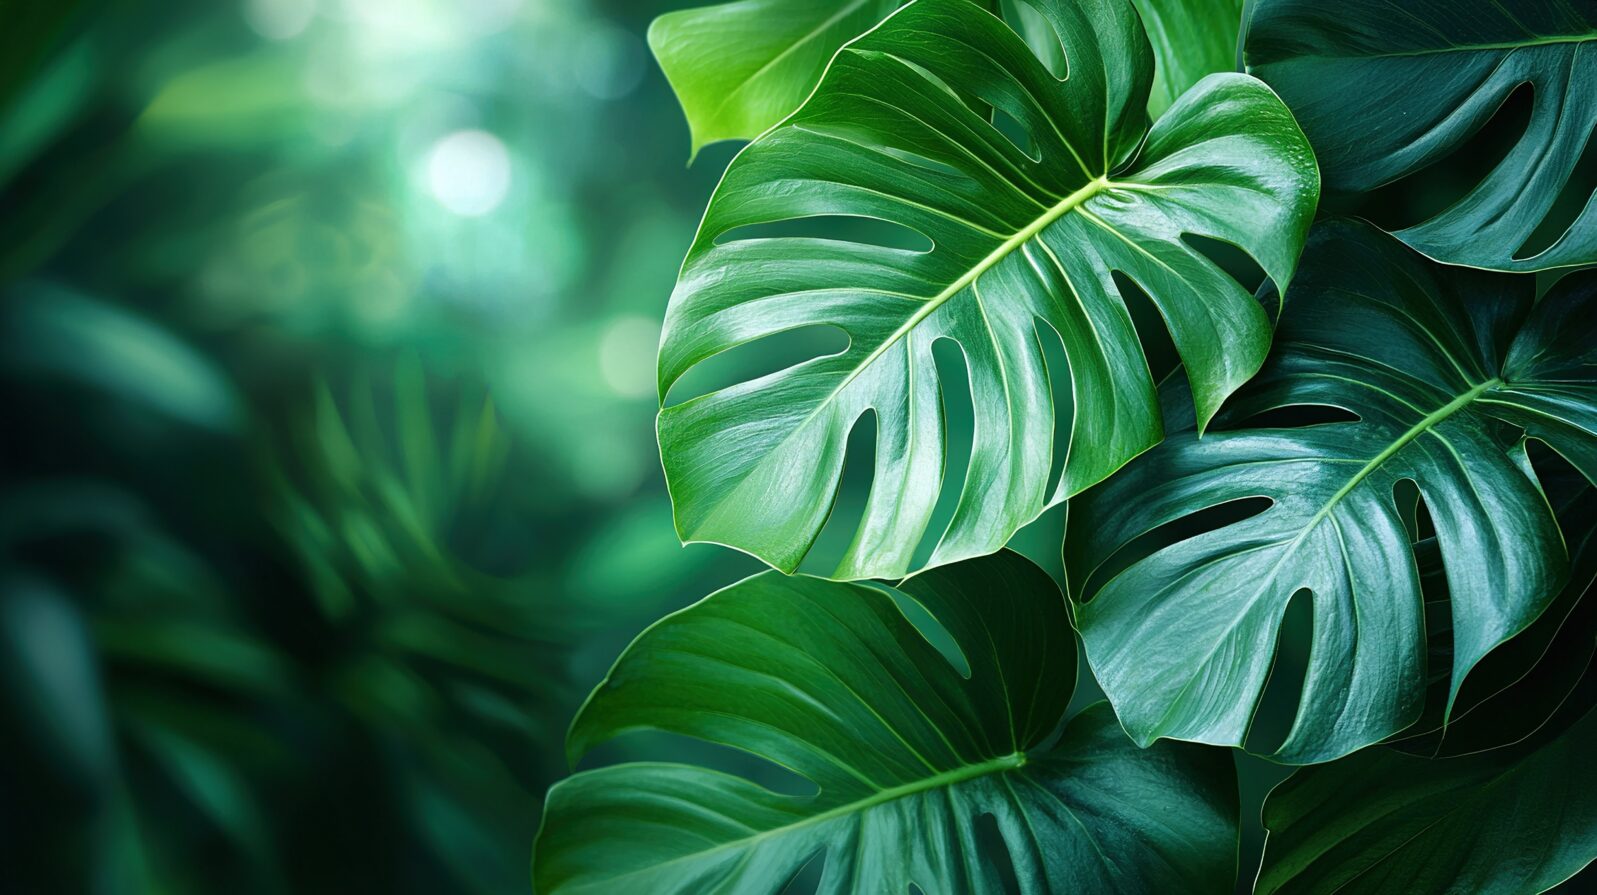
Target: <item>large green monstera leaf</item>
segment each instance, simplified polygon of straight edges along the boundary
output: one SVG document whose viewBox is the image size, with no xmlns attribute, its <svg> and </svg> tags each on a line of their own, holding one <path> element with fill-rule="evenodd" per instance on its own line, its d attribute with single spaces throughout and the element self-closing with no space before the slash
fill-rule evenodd
<svg viewBox="0 0 1597 895">
<path fill-rule="evenodd" d="M 1567 564 L 1565 544 L 1551 508 L 1522 459 L 1522 436 L 1549 444 L 1589 479 L 1597 477 L 1597 341 L 1589 335 L 1597 307 L 1597 272 L 1568 276 L 1534 309 L 1531 278 L 1436 267 L 1368 226 L 1332 222 L 1316 229 L 1285 310 L 1270 363 L 1229 405 L 1216 432 L 1175 436 L 1073 505 L 1066 563 L 1087 597 L 1077 616 L 1092 667 L 1131 735 L 1144 744 L 1162 736 L 1240 746 L 1268 676 L 1283 612 L 1300 589 L 1312 594 L 1313 639 L 1297 717 L 1277 757 L 1294 763 L 1330 760 L 1399 731 L 1419 716 L 1426 681 L 1423 606 L 1412 541 L 1395 488 L 1403 481 L 1415 482 L 1434 526 L 1452 606 L 1452 696 L 1481 656 L 1534 621 L 1557 593 Z M 1291 428 L 1239 428 L 1258 414 L 1314 406 L 1342 408 L 1359 419 Z M 1215 528 L 1194 515 L 1254 498 L 1268 498 L 1268 509 Z"/>
<path fill-rule="evenodd" d="M 663 408 L 657 430 L 680 537 L 735 546 L 782 570 L 795 569 L 833 509 L 850 429 L 873 412 L 877 432 L 872 490 L 837 578 L 896 577 L 908 571 L 942 488 L 961 488 L 952 519 L 928 562 L 933 566 L 995 551 L 1042 510 L 1104 478 L 1163 436 L 1155 391 L 1135 330 L 1113 278 L 1118 272 L 1143 287 L 1164 317 L 1190 378 L 1200 427 L 1264 359 L 1270 338 L 1268 317 L 1251 295 L 1183 238 L 1195 234 L 1248 250 L 1278 284 L 1292 273 L 1318 194 L 1318 177 L 1306 140 L 1273 92 L 1245 74 L 1211 74 L 1145 132 L 1152 55 L 1130 0 L 1051 0 L 1037 4 L 1068 56 L 1069 80 L 1057 80 L 1004 22 L 965 0 L 916 0 L 840 52 L 804 106 L 737 156 L 711 200 L 670 302 L 658 364 L 661 396 L 690 368 L 720 352 L 796 328 L 828 324 L 848 333 L 847 349 Z M 943 406 L 932 346 L 942 339 L 958 343 L 967 362 L 976 429 L 965 482 L 944 482 Z M 797 218 L 839 215 L 878 218 L 917 231 L 933 244 L 927 252 L 816 238 L 735 234 L 738 229 Z M 1067 382 L 1075 402 L 1062 474 L 1049 486 L 1056 421 L 1049 376 Z M 1028 134 L 1023 150 L 990 122 L 990 107 L 1005 113 Z M 1046 370 L 1041 340 L 1062 338 L 1069 370 Z"/>
<path fill-rule="evenodd" d="M 812 91 L 835 52 L 903 4 L 904 0 L 738 0 L 728 3 L 666 13 L 650 24 L 649 44 L 678 97 L 690 126 L 694 154 L 706 144 L 726 139 L 752 139 L 794 111 Z M 1148 106 L 1155 118 L 1207 73 L 1233 70 L 1243 0 L 1133 0 L 1152 37 L 1158 66 Z M 1049 62 L 1063 58 L 1052 29 L 1024 0 L 971 0 L 998 11 Z"/>
<path fill-rule="evenodd" d="M 1473 895 L 1533 895 L 1558 886 L 1597 857 L 1597 720 L 1595 710 L 1562 733 L 1516 749 L 1502 749 L 1459 758 L 1431 760 L 1375 749 L 1323 766 L 1300 770 L 1270 793 L 1263 812 L 1268 835 L 1263 865 L 1254 891 L 1260 895 L 1387 895 L 1391 893 L 1469 893 Z"/>
<path fill-rule="evenodd" d="M 1597 130 L 1597 1 L 1579 0 L 1257 0 L 1249 27 L 1245 54 L 1250 70 L 1272 85 L 1292 109 L 1313 143 L 1329 187 L 1364 191 L 1415 172 L 1454 151 L 1485 124 L 1518 86 L 1531 84 L 1534 106 L 1527 130 L 1504 159 L 1456 204 L 1397 235 L 1416 249 L 1443 262 L 1500 270 L 1536 270 L 1597 262 L 1597 199 L 1590 200 L 1560 239 L 1528 257 L 1523 248 L 1543 224 Z"/>
<path fill-rule="evenodd" d="M 1234 770 L 1226 753 L 1182 744 L 1139 750 L 1126 740 L 1104 702 L 1081 712 L 1055 733 L 1074 689 L 1075 649 L 1063 596 L 1046 574 L 1016 554 L 1006 552 L 921 574 L 902 585 L 901 596 L 939 622 L 956 649 L 941 653 L 880 589 L 769 572 L 743 581 L 657 623 L 630 646 L 576 718 L 567 746 L 574 760 L 599 743 L 631 730 L 654 729 L 737 747 L 791 769 L 819 787 L 815 794 L 789 796 L 729 774 L 681 764 L 635 763 L 580 773 L 552 788 L 534 858 L 534 880 L 543 894 L 646 892 L 651 893 L 774 892 L 821 854 L 820 892 L 907 895 L 912 883 L 925 893 L 1002 891 L 1007 863 L 1022 892 L 1230 893 L 1236 869 L 1237 811 Z M 978 827 L 995 821 L 997 848 Z"/>
</svg>

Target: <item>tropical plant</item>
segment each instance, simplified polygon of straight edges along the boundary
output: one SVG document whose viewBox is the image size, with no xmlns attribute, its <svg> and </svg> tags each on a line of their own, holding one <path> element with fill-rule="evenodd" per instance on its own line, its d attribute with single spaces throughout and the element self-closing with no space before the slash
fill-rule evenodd
<svg viewBox="0 0 1597 895">
<path fill-rule="evenodd" d="M 601 744 L 652 729 L 747 753 L 736 776 L 695 764 L 635 762 L 584 770 L 552 788 L 534 854 L 534 883 L 542 892 L 1232 891 L 1235 842 L 1247 815 L 1222 748 L 1301 768 L 1262 803 L 1268 839 L 1253 892 L 1542 892 L 1597 859 L 1597 781 L 1589 780 L 1597 709 L 1592 486 L 1597 484 L 1597 271 L 1528 275 L 1597 263 L 1597 198 L 1587 197 L 1597 128 L 1597 4 L 1586 0 L 1394 2 L 1045 0 L 1023 2 L 744 0 L 661 16 L 649 40 L 687 115 L 694 145 L 748 138 L 715 189 L 670 299 L 659 353 L 659 445 L 680 538 L 737 547 L 773 567 L 659 621 L 627 648 L 575 718 L 566 746 L 573 765 Z M 1494 168 L 1467 176 L 1450 204 L 1375 189 L 1492 150 L 1471 143 L 1520 85 L 1532 87 L 1529 123 Z M 1063 598 L 1043 570 L 1004 548 L 1021 528 L 1068 499 Z M 721 353 L 775 357 L 764 373 L 716 383 L 696 369 Z M 1335 204 L 1409 217 L 1394 233 L 1319 209 L 1321 170 Z M 793 574 L 835 525 L 848 546 L 827 578 Z M 1109 700 L 1070 712 L 1078 630 L 1087 665 Z M 844 347 L 789 360 L 783 337 L 841 329 Z M 844 468 L 867 450 L 866 498 L 847 503 Z M 968 379 L 969 426 L 949 406 Z M 935 354 L 955 346 L 963 371 Z"/>
</svg>

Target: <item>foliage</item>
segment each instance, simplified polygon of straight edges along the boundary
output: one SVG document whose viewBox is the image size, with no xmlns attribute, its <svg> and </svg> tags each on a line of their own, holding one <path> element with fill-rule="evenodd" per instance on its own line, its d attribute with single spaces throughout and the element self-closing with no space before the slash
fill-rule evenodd
<svg viewBox="0 0 1597 895">
<path fill-rule="evenodd" d="M 1087 585 L 1078 619 L 1096 673 L 1133 736 L 1143 743 L 1161 735 L 1239 745 L 1269 673 L 1279 620 L 1293 594 L 1306 588 L 1314 599 L 1315 641 L 1295 724 L 1278 757 L 1296 763 L 1330 760 L 1393 734 L 1415 722 L 1424 682 L 1423 598 L 1398 484 L 1416 483 L 1435 530 L 1452 605 L 1452 671 L 1455 690 L 1486 654 L 1540 617 L 1567 571 L 1564 538 L 1523 452 L 1523 438 L 1539 439 L 1597 479 L 1597 344 L 1573 322 L 1597 315 L 1597 276 L 1569 276 L 1533 308 L 1533 281 L 1463 269 L 1437 269 L 1387 235 L 1333 220 L 1318 226 L 1287 300 L 1269 364 L 1230 402 L 1216 430 L 1172 436 L 1078 505 L 1067 555 L 1072 573 L 1086 581 L 1112 556 L 1118 571 L 1100 586 Z M 1194 524 L 1165 544 L 1144 536 L 1207 510 L 1262 496 L 1269 508 L 1217 528 Z M 1315 406 L 1339 408 L 1358 419 L 1288 428 L 1247 426 L 1249 418 Z"/>
<path fill-rule="evenodd" d="M 1250 25 L 1247 56 L 1249 67 L 1282 95 L 1313 142 L 1329 187 L 1366 191 L 1438 162 L 1483 127 L 1512 91 L 1529 86 L 1535 102 L 1525 131 L 1509 152 L 1458 201 L 1395 234 L 1416 249 L 1443 262 L 1491 269 L 1526 271 L 1597 263 L 1597 205 L 1571 180 L 1590 141 L 1597 124 L 1597 62 L 1590 47 L 1597 38 L 1597 3 L 1527 0 L 1507 4 L 1434 0 L 1406 3 L 1398 14 L 1386 0 L 1359 0 L 1334 4 L 1305 0 L 1259 0 Z M 1554 210 L 1559 204 L 1571 207 L 1567 215 Z"/>
<path fill-rule="evenodd" d="M 739 777 L 695 765 L 635 763 L 582 771 L 553 788 L 533 865 L 541 892 L 598 891 L 639 883 L 657 891 L 1190 891 L 1230 889 L 1234 875 L 1190 851 L 1138 848 L 1218 828 L 1185 808 L 1126 814 L 1124 802 L 1080 813 L 1066 773 L 1042 785 L 1085 820 L 1073 830 L 1013 820 L 1036 812 L 1029 790 L 997 798 L 991 787 L 1053 760 L 1081 727 L 1109 721 L 1103 703 L 1081 712 L 1050 740 L 1075 672 L 1039 660 L 1073 654 L 1072 627 L 1131 744 L 1093 787 L 1106 800 L 1133 784 L 1143 805 L 1183 792 L 1215 808 L 1217 777 L 1190 761 L 1228 745 L 1303 766 L 1263 802 L 1268 841 L 1254 892 L 1539 892 L 1561 884 L 1597 857 L 1597 816 L 1577 757 L 1592 749 L 1592 485 L 1597 483 L 1597 271 L 1540 280 L 1520 272 L 1592 264 L 1597 204 L 1582 201 L 1594 128 L 1590 44 L 1597 8 L 1548 0 L 1328 4 L 1282 0 L 1173 4 L 1124 0 L 883 4 L 748 0 L 661 17 L 650 41 L 685 110 L 695 144 L 751 137 L 716 187 L 671 298 L 660 348 L 658 438 L 680 538 L 731 545 L 774 567 L 657 623 L 625 650 L 567 736 L 571 762 L 624 733 L 653 729 L 732 747 L 797 773 L 813 789 L 791 794 L 748 765 Z M 1449 164 L 1520 85 L 1532 87 L 1529 121 L 1495 169 L 1454 172 L 1457 202 L 1381 186 Z M 1015 580 L 1019 559 L 1000 550 L 1048 507 L 1068 499 L 1068 613 Z M 1027 736 L 986 743 L 1027 687 L 1059 703 Z M 1320 212 L 1319 165 L 1338 204 L 1408 224 L 1379 227 Z M 847 543 L 830 581 L 792 574 L 826 543 Z M 742 378 L 700 372 L 714 358 L 767 353 L 766 365 Z M 894 591 L 845 581 L 905 576 Z M 842 348 L 820 349 L 822 329 L 842 330 Z M 972 813 L 994 818 L 997 836 L 979 836 Z M 968 383 L 968 428 L 956 415 Z M 1170 773 L 1149 783 L 1143 761 Z"/>
<path fill-rule="evenodd" d="M 993 552 L 1046 508 L 1089 487 L 1159 440 L 1161 427 L 1152 380 L 1113 271 L 1137 283 L 1158 307 L 1187 369 L 1200 428 L 1230 393 L 1257 369 L 1268 346 L 1268 319 L 1247 291 L 1181 237 L 1191 235 L 1223 240 L 1248 250 L 1278 284 L 1289 279 L 1319 186 L 1307 145 L 1274 94 L 1247 75 L 1219 74 L 1201 81 L 1148 132 L 1142 124 L 1153 59 L 1132 6 L 1123 0 L 1038 7 L 1072 55 L 1070 78 L 1060 83 L 1003 23 L 962 0 L 923 0 L 902 9 L 841 51 L 804 107 L 737 156 L 713 196 L 667 312 L 659 365 L 662 398 L 694 365 L 718 353 L 802 326 L 835 325 L 850 337 L 845 351 L 664 407 L 658 419 L 662 456 L 682 538 L 733 545 L 789 572 L 798 566 L 832 511 L 850 429 L 871 412 L 876 426 L 874 489 L 836 578 L 889 577 L 909 572 L 942 488 L 963 489 L 927 565 Z M 947 338 L 964 351 L 978 433 L 965 483 L 943 482 L 942 381 L 932 347 Z M 876 217 L 901 225 L 931 243 L 927 250 L 747 232 L 770 222 L 829 215 Z M 1067 370 L 1054 372 L 1056 390 L 1074 395 L 1074 418 L 1060 444 L 1062 470 L 1051 485 L 1056 418 L 1042 342 L 1062 338 Z M 1021 124 L 1030 156 L 977 112 L 1000 109 Z"/>
<path fill-rule="evenodd" d="M 750 0 L 375 2 L 369 0 L 105 1 L 16 5 L 0 34 L 0 397 L 0 858 L 9 892 L 506 894 L 537 891 L 1505 892 L 1591 890 L 1597 831 L 1590 766 L 1597 695 L 1597 395 L 1591 303 L 1597 295 L 1594 0 Z"/>
<path fill-rule="evenodd" d="M 823 892 L 950 890 L 958 879 L 976 891 L 998 887 L 1003 876 L 980 841 L 980 817 L 991 814 L 1014 862 L 1012 872 L 1022 892 L 1120 889 L 1225 892 L 1234 873 L 1236 822 L 1234 771 L 1223 755 L 1182 744 L 1139 751 L 1123 738 L 1105 704 L 1088 707 L 1055 733 L 1071 696 L 1076 657 L 1061 593 L 1045 573 L 1016 554 L 1004 553 L 923 573 L 901 584 L 902 612 L 887 593 L 871 588 L 767 572 L 724 590 L 652 626 L 628 649 L 576 718 L 567 745 L 574 759 L 605 740 L 645 726 L 746 749 L 802 776 L 819 789 L 812 795 L 781 794 L 719 772 L 676 764 L 631 764 L 578 774 L 553 788 L 535 859 L 535 879 L 545 892 L 754 890 L 792 877 L 823 847 L 832 855 L 818 884 Z M 907 607 L 943 630 L 951 648 L 943 655 L 910 624 Z M 918 839 L 915 829 L 939 829 L 937 838 Z"/>
<path fill-rule="evenodd" d="M 838 50 L 904 4 L 905 0 L 737 0 L 723 4 L 667 13 L 653 20 L 648 36 L 650 46 L 675 91 L 690 127 L 694 155 L 706 144 L 728 139 L 751 139 L 781 121 L 805 100 Z M 1158 65 L 1148 101 L 1148 110 L 1156 118 L 1204 75 L 1234 69 L 1242 0 L 1132 0 L 1146 24 Z M 1057 71 L 1063 58 L 1059 41 L 1043 16 L 1022 0 L 972 0 L 1010 23 L 1040 57 Z"/>
</svg>

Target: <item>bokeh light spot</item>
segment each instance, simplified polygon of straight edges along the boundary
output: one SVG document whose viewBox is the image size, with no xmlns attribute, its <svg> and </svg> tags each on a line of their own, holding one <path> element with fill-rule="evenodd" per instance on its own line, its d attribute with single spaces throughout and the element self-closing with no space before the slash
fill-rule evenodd
<svg viewBox="0 0 1597 895">
<path fill-rule="evenodd" d="M 304 32 L 316 14 L 316 0 L 245 0 L 243 13 L 247 24 L 258 34 L 265 38 L 273 40 L 285 40 L 295 37 Z"/>
<path fill-rule="evenodd" d="M 654 376 L 655 357 L 661 330 L 657 322 L 640 315 L 625 315 L 614 318 L 604 329 L 599 342 L 599 363 L 601 375 L 605 383 L 620 395 L 631 398 L 643 397 L 653 394 L 656 388 Z"/>
<path fill-rule="evenodd" d="M 490 213 L 505 200 L 511 184 L 511 167 L 509 154 L 503 142 L 491 133 L 479 130 L 465 130 L 450 134 L 433 145 L 427 160 L 427 185 L 434 198 L 447 209 L 461 216 L 473 217 Z"/>
</svg>

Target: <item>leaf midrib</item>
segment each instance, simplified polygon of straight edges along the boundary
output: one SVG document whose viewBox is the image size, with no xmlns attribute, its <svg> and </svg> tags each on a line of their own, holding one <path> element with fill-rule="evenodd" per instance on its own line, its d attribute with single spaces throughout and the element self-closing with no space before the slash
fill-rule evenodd
<svg viewBox="0 0 1597 895">
<path fill-rule="evenodd" d="M 1299 546 L 1335 508 L 1343 499 L 1385 463 L 1413 441 L 1476 400 L 1481 394 L 1504 384 L 1503 379 L 1495 377 L 1475 385 L 1442 407 L 1427 415 L 1371 459 L 1332 495 L 1286 545 L 1269 571 L 1260 577 L 1261 584 L 1235 616 L 1237 620 L 1216 640 L 1215 645 L 1194 667 L 1200 671 L 1217 653 L 1225 641 L 1235 630 L 1236 626 L 1270 589 L 1275 576 Z M 1152 728 L 1156 730 L 1163 728 L 1199 676 L 1195 672 L 1171 701 L 1165 713 Z"/>
<path fill-rule="evenodd" d="M 821 404 L 827 403 L 898 341 L 939 308 L 1020 247 L 1038 235 L 1043 230 L 1072 210 L 1111 185 L 1107 177 L 1101 175 L 1065 197 L 1026 226 L 1001 243 L 975 265 L 935 296 L 926 300 L 925 304 L 881 342 L 858 364 L 848 374 Z"/>
<path fill-rule="evenodd" d="M 761 841 L 852 814 L 862 812 L 891 801 L 934 789 L 952 786 L 965 781 L 994 773 L 1003 773 L 1025 767 L 1029 759 L 1025 752 L 1017 752 L 940 773 L 929 777 L 881 790 L 863 798 L 843 804 L 795 822 L 761 831 L 738 839 L 729 840 L 709 848 L 683 854 L 661 862 L 651 864 L 594 882 L 608 884 L 642 874 L 656 872 L 661 868 L 735 848 L 750 847 Z"/>
<path fill-rule="evenodd" d="M 1068 195 L 1020 230 L 1002 242 L 986 256 L 936 295 L 930 298 L 902 324 L 873 348 L 869 354 L 849 370 L 836 386 L 826 393 L 803 418 L 793 425 L 777 447 L 801 432 L 854 381 L 888 350 L 929 316 L 997 264 L 1065 215 L 1105 189 L 1132 185 L 1110 181 L 1107 175 L 1100 175 Z M 746 477 L 729 493 L 734 493 L 753 479 Z M 774 447 L 767 456 L 774 456 L 776 451 Z M 788 567 L 782 566 L 784 571 L 793 571 Z"/>
</svg>

